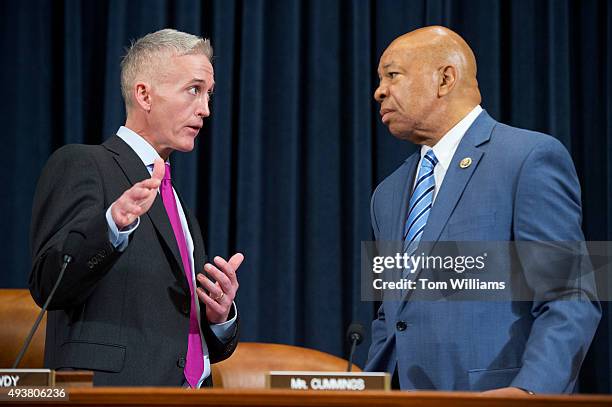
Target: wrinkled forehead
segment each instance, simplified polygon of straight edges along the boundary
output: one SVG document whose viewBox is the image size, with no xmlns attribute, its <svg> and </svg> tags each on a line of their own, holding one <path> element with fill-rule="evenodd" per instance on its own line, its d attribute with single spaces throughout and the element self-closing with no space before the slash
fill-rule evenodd
<svg viewBox="0 0 612 407">
<path fill-rule="evenodd" d="M 410 47 L 403 46 L 399 46 L 392 43 L 383 53 L 381 56 L 378 67 L 378 73 L 380 74 L 387 70 L 391 68 L 399 68 L 397 67 L 407 68 L 410 62 L 410 56 L 412 53 Z"/>
</svg>

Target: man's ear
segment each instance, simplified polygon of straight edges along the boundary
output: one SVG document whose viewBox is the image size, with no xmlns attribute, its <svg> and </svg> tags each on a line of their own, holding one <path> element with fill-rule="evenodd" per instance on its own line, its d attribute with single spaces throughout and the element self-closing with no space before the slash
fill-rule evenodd
<svg viewBox="0 0 612 407">
<path fill-rule="evenodd" d="M 149 83 L 143 82 L 137 82 L 134 86 L 134 98 L 137 105 L 141 107 L 144 111 L 149 112 L 151 109 L 151 94 L 150 92 L 151 88 Z"/>
<path fill-rule="evenodd" d="M 439 68 L 439 75 L 438 96 L 441 97 L 445 96 L 451 93 L 457 81 L 457 69 L 451 65 L 447 65 Z"/>
</svg>

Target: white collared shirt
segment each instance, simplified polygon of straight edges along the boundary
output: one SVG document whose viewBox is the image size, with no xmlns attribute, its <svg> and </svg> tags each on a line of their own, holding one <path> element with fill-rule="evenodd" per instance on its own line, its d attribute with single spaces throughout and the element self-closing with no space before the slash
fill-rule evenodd
<svg viewBox="0 0 612 407">
<path fill-rule="evenodd" d="M 433 149 L 434 153 L 438 160 L 438 162 L 434 168 L 434 174 L 435 186 L 433 200 L 435 201 L 436 196 L 442 185 L 446 173 L 459 144 L 466 132 L 483 110 L 479 104 L 452 128 L 432 147 L 422 145 L 420 152 L 421 157 L 417 167 L 417 172 L 420 167 L 421 162 L 428 151 Z M 413 187 L 415 186 L 418 176 L 415 176 Z"/>
</svg>

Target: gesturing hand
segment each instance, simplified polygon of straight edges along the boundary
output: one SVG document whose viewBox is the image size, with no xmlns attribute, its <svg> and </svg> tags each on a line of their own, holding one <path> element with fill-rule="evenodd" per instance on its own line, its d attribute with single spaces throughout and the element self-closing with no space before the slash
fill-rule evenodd
<svg viewBox="0 0 612 407">
<path fill-rule="evenodd" d="M 197 275 L 198 282 L 205 288 L 205 290 L 200 287 L 196 290 L 199 298 L 206 306 L 206 315 L 209 322 L 216 324 L 226 322 L 239 286 L 237 279 L 236 272 L 243 261 L 245 257 L 240 253 L 236 253 L 227 261 L 218 255 L 214 260 L 216 267 L 209 263 L 205 264 L 205 271 L 217 281 L 214 283 L 202 273 Z"/>
<path fill-rule="evenodd" d="M 165 170 L 164 162 L 159 158 L 155 160 L 153 172 L 151 178 L 142 181 L 135 184 L 121 195 L 111 206 L 111 214 L 115 223 L 120 230 L 131 224 L 140 216 L 147 212 L 150 208 L 157 194 L 158 189 L 164 176 Z"/>
</svg>

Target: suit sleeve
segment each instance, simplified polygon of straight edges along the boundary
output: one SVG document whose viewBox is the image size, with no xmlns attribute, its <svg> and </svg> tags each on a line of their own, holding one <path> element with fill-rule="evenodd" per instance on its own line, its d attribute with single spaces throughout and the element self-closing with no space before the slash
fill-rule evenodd
<svg viewBox="0 0 612 407">
<path fill-rule="evenodd" d="M 372 342 L 368 354 L 368 360 L 366 364 L 366 370 L 373 371 L 378 371 L 382 369 L 377 363 L 379 354 L 382 350 L 383 346 L 387 339 L 387 335 L 385 323 L 385 314 L 383 304 L 381 304 L 378 310 L 376 317 L 372 322 L 371 326 L 372 336 Z M 376 198 L 379 187 L 374 192 L 371 201 L 371 221 L 375 239 L 379 239 L 379 228 L 376 213 Z"/>
<path fill-rule="evenodd" d="M 540 393 L 560 393 L 573 391 L 580 368 L 593 337 L 601 316 L 601 309 L 597 298 L 592 274 L 582 276 L 578 285 L 570 277 L 570 271 L 563 267 L 553 267 L 554 261 L 544 261 L 539 268 L 535 262 L 524 261 L 531 256 L 543 257 L 543 252 L 539 248 L 537 253 L 520 253 L 524 277 L 536 296 L 531 311 L 533 323 L 523 356 L 522 367 L 511 385 Z M 542 242 L 542 247 L 546 246 L 546 242 L 567 242 L 571 245 L 583 244 L 584 238 L 581 229 L 581 206 L 579 182 L 570 156 L 562 144 L 554 139 L 550 138 L 535 147 L 523 163 L 515 196 L 514 237 L 516 241 Z M 538 247 L 536 242 L 530 250 Z"/>
<path fill-rule="evenodd" d="M 32 268 L 29 278 L 29 288 L 36 303 L 42 307 L 58 277 L 62 262 L 64 242 L 69 233 L 76 232 L 82 234 L 84 238 L 72 263 L 70 263 L 49 307 L 50 310 L 67 308 L 83 303 L 93 290 L 97 282 L 105 276 L 120 255 L 111 244 L 108 237 L 108 225 L 105 217 L 104 198 L 101 176 L 91 155 L 94 146 L 68 145 L 55 152 L 44 167 L 36 189 L 33 205 L 30 238 L 32 254 Z"/>
<path fill-rule="evenodd" d="M 239 337 L 240 316 L 238 315 L 235 322 L 236 326 L 233 336 L 226 342 L 221 341 L 213 332 L 208 323 L 201 324 L 206 343 L 209 349 L 210 361 L 212 363 L 218 363 L 230 357 L 234 351 L 238 343 Z"/>
</svg>

